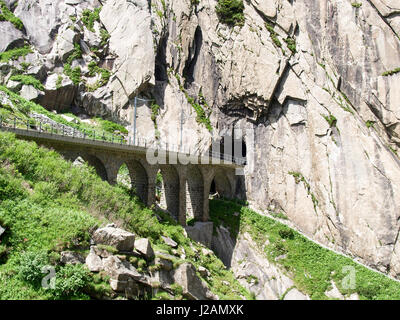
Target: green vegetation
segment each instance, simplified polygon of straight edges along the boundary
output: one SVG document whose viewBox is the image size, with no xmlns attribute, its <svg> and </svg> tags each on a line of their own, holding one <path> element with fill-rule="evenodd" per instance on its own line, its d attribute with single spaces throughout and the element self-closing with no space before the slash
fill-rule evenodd
<svg viewBox="0 0 400 320">
<path fill-rule="evenodd" d="M 248 232 L 261 249 L 268 242 L 264 251 L 266 256 L 271 262 L 280 266 L 282 270 L 294 280 L 295 287 L 308 295 L 313 299 L 328 299 L 324 292 L 331 290 L 331 281 L 333 281 L 342 294 L 347 296 L 357 292 L 361 299 L 382 300 L 391 299 L 396 300 L 400 299 L 400 283 L 381 274 L 370 270 L 356 263 L 351 259 L 335 253 L 316 244 L 283 224 L 272 219 L 258 214 L 251 210 L 236 203 L 220 200 L 212 200 L 210 206 L 211 219 L 219 225 L 223 224 L 234 232 L 235 238 L 239 233 Z M 355 282 L 355 287 L 349 289 L 345 286 L 349 268 L 354 268 L 356 277 Z M 275 258 L 285 253 L 285 257 L 275 262 Z M 234 212 L 240 212 L 239 216 L 235 217 Z"/>
<path fill-rule="evenodd" d="M 12 23 L 17 29 L 21 30 L 25 29 L 24 28 L 23 22 L 12 13 L 8 8 L 4 0 L 0 0 L 0 11 L 1 9 L 0 17 L 0 21 L 8 21 Z"/>
<path fill-rule="evenodd" d="M 77 59 L 81 59 L 82 57 L 82 51 L 81 47 L 79 43 L 75 43 L 74 45 L 74 49 L 73 53 L 69 56 L 67 60 L 67 64 L 72 64 L 73 61 Z"/>
<path fill-rule="evenodd" d="M 179 74 L 175 73 L 175 77 L 178 83 L 180 90 L 184 93 L 187 100 L 189 104 L 191 104 L 197 115 L 196 120 L 199 124 L 203 124 L 210 132 L 214 131 L 211 124 L 209 111 L 207 112 L 205 111 L 210 109 L 201 90 L 200 89 L 199 95 L 197 101 L 188 94 L 181 82 L 181 78 Z M 169 71 L 169 73 L 170 73 L 174 71 Z"/>
<path fill-rule="evenodd" d="M 278 35 L 275 31 L 273 26 L 267 22 L 266 21 L 265 25 L 270 34 L 270 36 L 273 41 L 273 42 L 276 46 L 280 48 L 282 47 L 282 43 L 280 41 L 278 37 Z"/>
<path fill-rule="evenodd" d="M 14 81 L 19 82 L 25 85 L 31 85 L 38 90 L 42 91 L 45 89 L 43 85 L 39 80 L 32 76 L 28 75 L 15 75 L 11 77 L 10 80 Z"/>
<path fill-rule="evenodd" d="M 309 196 L 310 196 L 314 206 L 314 207 L 315 212 L 318 206 L 319 202 L 315 195 L 311 190 L 311 186 L 306 179 L 301 173 L 297 172 L 289 172 L 289 175 L 293 176 L 295 179 L 296 184 L 303 183 Z"/>
<path fill-rule="evenodd" d="M 109 70 L 98 67 L 96 63 L 94 61 L 90 62 L 88 67 L 89 69 L 89 75 L 92 77 L 96 75 L 96 74 L 100 74 L 101 78 L 93 85 L 89 86 L 88 84 L 87 86 L 87 90 L 91 92 L 92 92 L 103 86 L 107 84 L 111 76 L 111 72 Z"/>
<path fill-rule="evenodd" d="M 208 106 L 203 97 L 203 100 L 200 95 L 200 97 L 197 103 L 194 98 L 191 97 L 185 92 L 186 97 L 188 102 L 191 104 L 197 115 L 196 117 L 196 121 L 201 124 L 202 124 L 211 132 L 213 131 L 209 116 L 207 116 L 205 109 L 208 109 Z"/>
<path fill-rule="evenodd" d="M 108 31 L 104 28 L 103 27 L 100 31 L 101 41 L 100 46 L 105 47 L 108 42 L 111 36 Z"/>
<path fill-rule="evenodd" d="M 245 21 L 244 12 L 244 5 L 243 0 L 218 0 L 218 3 L 216 7 L 216 11 L 220 21 L 225 24 L 231 26 L 243 26 Z"/>
<path fill-rule="evenodd" d="M 0 85 L 0 91 L 4 92 L 12 102 L 12 105 L 0 105 L 0 116 L 2 117 L 2 121 L 13 121 L 13 117 L 16 116 L 24 122 L 29 121 L 35 122 L 29 115 L 30 112 L 34 112 L 42 114 L 59 123 L 76 129 L 81 132 L 85 132 L 86 136 L 93 139 L 110 141 L 115 140 L 115 136 L 113 137 L 109 134 L 105 134 L 105 132 L 113 132 L 118 131 L 123 133 L 127 133 L 125 128 L 112 122 L 98 118 L 93 118 L 93 124 L 88 124 L 80 121 L 80 119 L 72 114 L 68 113 L 64 114 L 75 119 L 74 122 L 69 122 L 62 117 L 47 110 L 41 106 L 31 101 L 26 100 L 19 95 Z M 124 139 L 122 143 L 126 143 Z M 26 125 L 24 125 L 25 129 Z"/>
<path fill-rule="evenodd" d="M 173 250 L 163 242 L 161 236 L 168 236 L 179 244 L 179 248 L 185 251 L 186 259 L 197 267 L 201 265 L 207 268 L 213 275 L 206 280 L 214 293 L 218 294 L 221 299 L 240 299 L 240 295 L 251 298 L 247 291 L 242 288 L 232 275 L 214 255 L 205 256 L 201 252 L 202 246 L 186 238 L 182 227 L 166 214 L 162 212 L 156 212 L 163 220 L 162 224 L 158 221 L 155 212 L 147 208 L 120 186 L 111 186 L 97 176 L 94 169 L 85 165 L 76 167 L 70 162 L 63 160 L 60 155 L 53 151 L 38 147 L 35 143 L 18 140 L 13 134 L 0 132 L 0 224 L 8 229 L 2 240 L 2 255 L 0 267 L 0 282 L 6 285 L 0 286 L 0 299 L 88 299 L 98 293 L 108 292 L 107 280 L 99 275 L 92 275 L 83 266 L 63 267 L 59 265 L 59 252 L 66 250 L 81 252 L 82 248 L 89 248 L 90 231 L 99 226 L 114 221 L 121 222 L 124 229 L 134 232 L 140 237 L 150 238 L 155 249 L 171 254 Z M 45 290 L 37 283 L 43 266 L 54 266 L 57 273 L 56 290 Z M 150 262 L 138 259 L 135 264 L 144 271 Z M 176 266 L 185 261 L 178 258 L 173 262 Z M 179 293 L 180 289 L 174 286 L 174 292 Z M 229 281 L 229 286 L 224 285 L 223 281 Z"/>
<path fill-rule="evenodd" d="M 296 43 L 295 39 L 294 39 L 290 37 L 289 37 L 284 40 L 286 42 L 289 49 L 293 54 L 297 53 L 296 44 Z"/>
<path fill-rule="evenodd" d="M 100 125 L 101 129 L 107 132 L 112 133 L 119 132 L 124 134 L 128 134 L 128 130 L 123 126 L 119 124 L 106 120 L 99 118 L 94 118 L 99 125 Z"/>
<path fill-rule="evenodd" d="M 81 83 L 82 79 L 82 72 L 80 67 L 79 66 L 73 69 L 72 68 L 70 64 L 65 64 L 64 67 L 64 72 L 71 80 L 75 85 L 79 85 Z"/>
<path fill-rule="evenodd" d="M 33 52 L 31 48 L 29 46 L 25 46 L 21 48 L 17 48 L 13 49 L 3 52 L 0 53 L 0 62 L 8 62 L 11 60 L 16 60 L 20 57 L 23 57 L 27 55 L 28 54 Z"/>
<path fill-rule="evenodd" d="M 351 5 L 356 8 L 360 8 L 362 5 L 362 3 L 355 2 L 354 1 Z"/>
<path fill-rule="evenodd" d="M 160 112 L 160 106 L 157 104 L 153 102 L 152 101 L 151 110 L 151 119 L 153 122 L 156 130 L 158 128 L 157 121 L 157 117 L 159 116 Z"/>
<path fill-rule="evenodd" d="M 383 74 L 382 72 L 382 76 L 391 76 L 400 72 L 400 67 L 398 68 L 396 68 L 392 70 L 384 72 Z"/>
<path fill-rule="evenodd" d="M 368 129 L 373 128 L 374 128 L 374 126 L 376 122 L 374 121 L 368 120 L 367 122 L 366 120 L 366 125 Z"/>
<path fill-rule="evenodd" d="M 336 117 L 331 114 L 327 115 L 329 116 L 323 115 L 322 115 L 326 121 L 327 121 L 331 128 L 334 127 L 336 127 L 337 121 Z"/>
<path fill-rule="evenodd" d="M 85 9 L 82 14 L 82 21 L 88 30 L 95 32 L 94 27 L 94 22 L 97 21 L 99 22 L 100 20 L 100 12 L 102 8 L 103 7 L 100 7 L 93 10 L 93 11 L 89 9 Z"/>
</svg>

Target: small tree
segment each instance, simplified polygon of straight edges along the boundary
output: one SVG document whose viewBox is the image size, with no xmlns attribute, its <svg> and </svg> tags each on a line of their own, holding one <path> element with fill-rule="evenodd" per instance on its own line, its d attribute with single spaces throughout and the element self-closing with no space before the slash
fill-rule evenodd
<svg viewBox="0 0 400 320">
<path fill-rule="evenodd" d="M 216 9 L 217 14 L 221 22 L 230 26 L 237 26 L 235 25 L 243 26 L 245 18 L 244 17 L 244 5 L 243 0 L 218 0 L 218 3 Z"/>
</svg>

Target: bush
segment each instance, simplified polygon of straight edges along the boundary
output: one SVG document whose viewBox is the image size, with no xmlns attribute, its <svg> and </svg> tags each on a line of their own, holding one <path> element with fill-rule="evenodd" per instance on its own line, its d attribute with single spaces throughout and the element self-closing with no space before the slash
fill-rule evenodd
<svg viewBox="0 0 400 320">
<path fill-rule="evenodd" d="M 82 21 L 88 30 L 94 32 L 94 22 L 96 21 L 100 21 L 100 16 L 101 6 L 100 8 L 96 8 L 93 12 L 89 9 L 85 9 L 82 14 Z"/>
<path fill-rule="evenodd" d="M 82 290 L 86 288 L 92 280 L 91 275 L 88 269 L 82 265 L 67 265 L 64 267 L 60 268 L 56 274 L 55 289 L 52 294 L 57 298 L 72 297 L 81 294 Z"/>
<path fill-rule="evenodd" d="M 0 167 L 0 201 L 9 200 L 25 197 L 26 193 L 21 184 L 20 180 L 5 172 Z"/>
<path fill-rule="evenodd" d="M 245 20 L 244 15 L 244 4 L 242 0 L 218 0 L 218 3 L 216 9 L 217 14 L 221 22 L 230 26 L 243 25 Z"/>
<path fill-rule="evenodd" d="M 48 258 L 46 253 L 39 251 L 37 252 L 33 251 L 23 253 L 20 259 L 19 271 L 19 275 L 23 280 L 32 284 L 36 285 L 42 280 L 45 275 L 42 273 L 42 269 L 48 264 Z"/>
<path fill-rule="evenodd" d="M 16 60 L 20 57 L 25 56 L 30 53 L 32 53 L 32 49 L 28 46 L 24 46 L 26 47 L 12 49 L 4 52 L 0 53 L 0 62 L 8 62 L 11 60 Z"/>
<path fill-rule="evenodd" d="M 290 240 L 294 239 L 294 232 L 290 229 L 282 229 L 278 231 L 279 235 L 282 239 L 292 239 Z"/>
<path fill-rule="evenodd" d="M 81 81 L 81 71 L 80 67 L 77 67 L 73 69 L 72 68 L 70 64 L 66 64 L 64 67 L 64 72 L 71 80 L 75 85 L 79 85 Z"/>
<path fill-rule="evenodd" d="M 0 21 L 8 21 L 12 23 L 17 29 L 22 30 L 23 30 L 24 26 L 22 21 L 13 14 L 8 8 L 4 0 L 0 0 L 0 7 L 1 11 L 0 16 Z"/>
<path fill-rule="evenodd" d="M 39 80 L 32 76 L 28 75 L 15 75 L 11 77 L 10 80 L 14 81 L 19 82 L 25 85 L 31 85 L 38 90 L 43 91 L 45 89 L 43 85 Z"/>
</svg>

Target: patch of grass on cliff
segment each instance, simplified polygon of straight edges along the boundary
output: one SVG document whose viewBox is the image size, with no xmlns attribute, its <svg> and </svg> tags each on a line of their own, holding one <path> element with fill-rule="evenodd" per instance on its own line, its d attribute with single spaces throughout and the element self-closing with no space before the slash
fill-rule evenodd
<svg viewBox="0 0 400 320">
<path fill-rule="evenodd" d="M 274 28 L 270 23 L 266 22 L 265 25 L 270 34 L 270 36 L 273 42 L 277 47 L 281 48 L 282 46 L 282 44 L 278 37 L 278 35 L 274 29 Z"/>
<path fill-rule="evenodd" d="M 79 66 L 73 69 L 72 68 L 70 64 L 65 64 L 64 67 L 64 72 L 71 80 L 75 85 L 79 85 L 82 80 L 82 74 L 81 69 Z"/>
<path fill-rule="evenodd" d="M 134 232 L 140 237 L 150 238 L 154 246 L 172 250 L 163 243 L 161 236 L 168 236 L 178 243 L 181 249 L 185 249 L 186 259 L 197 266 L 205 265 L 213 275 L 208 281 L 213 291 L 223 299 L 239 299 L 241 295 L 250 296 L 234 278 L 231 272 L 223 268 L 222 262 L 213 255 L 207 257 L 201 253 L 201 247 L 184 236 L 183 228 L 165 215 L 163 224 L 159 222 L 154 211 L 145 206 L 121 186 L 112 186 L 100 179 L 96 174 L 94 169 L 87 166 L 75 166 L 70 162 L 66 161 L 57 153 L 44 148 L 39 148 L 35 143 L 18 140 L 13 134 L 0 132 L 0 224 L 7 228 L 6 234 L 2 237 L 0 261 L 0 299 L 88 299 L 98 291 L 107 291 L 104 282 L 96 275 L 92 275 L 83 267 L 63 267 L 58 265 L 59 253 L 64 250 L 81 251 L 89 247 L 90 232 L 99 226 L 109 222 L 118 222 L 124 229 Z M 57 272 L 56 291 L 45 290 L 40 285 L 41 268 L 46 265 L 55 266 Z M 224 286 L 222 281 L 228 281 L 230 286 Z"/>
<path fill-rule="evenodd" d="M 1 11 L 0 16 L 0 21 L 8 21 L 12 23 L 17 29 L 21 30 L 25 29 L 24 28 L 23 22 L 12 13 L 8 8 L 4 0 L 0 0 L 0 7 Z"/>
<path fill-rule="evenodd" d="M 3 52 L 0 53 L 0 62 L 8 62 L 11 60 L 16 60 L 20 57 L 23 57 L 33 52 L 31 48 L 29 46 L 25 46 L 21 48 L 17 48 L 13 49 Z"/>
<path fill-rule="evenodd" d="M 313 299 L 330 299 L 324 294 L 331 289 L 331 281 L 334 281 L 338 289 L 345 295 L 356 293 L 363 299 L 373 300 L 400 299 L 400 283 L 356 263 L 351 259 L 324 248 L 313 242 L 281 223 L 270 218 L 260 215 L 248 208 L 235 203 L 221 200 L 212 200 L 210 204 L 210 214 L 213 221 L 229 227 L 234 234 L 248 232 L 259 246 L 260 249 L 264 248 L 265 255 L 271 262 L 280 266 L 282 270 L 292 278 L 296 287 L 301 291 L 307 294 Z M 343 287 L 349 276 L 349 268 L 353 269 L 356 275 L 354 288 L 347 289 Z M 275 262 L 275 258 L 285 254 L 287 256 Z M 234 217 L 235 212 L 241 213 L 238 217 Z"/>
<path fill-rule="evenodd" d="M 97 20 L 98 23 L 100 20 L 100 12 L 102 8 L 103 7 L 100 7 L 93 10 L 93 11 L 89 9 L 85 9 L 82 13 L 82 21 L 88 30 L 95 32 L 94 28 L 94 24 Z"/>
<path fill-rule="evenodd" d="M 38 90 L 42 91 L 45 89 L 44 86 L 39 80 L 32 76 L 28 75 L 15 75 L 11 77 L 10 80 L 14 81 L 19 82 L 25 85 L 30 85 L 37 89 Z"/>
<path fill-rule="evenodd" d="M 244 10 L 244 5 L 243 0 L 218 0 L 218 3 L 216 7 L 216 10 L 219 20 L 223 23 L 230 26 L 243 26 L 245 21 Z"/>
<path fill-rule="evenodd" d="M 92 92 L 103 86 L 107 84 L 111 76 L 111 72 L 109 70 L 98 67 L 96 63 L 93 61 L 88 65 L 89 71 L 89 75 L 92 77 L 96 75 L 96 74 L 100 74 L 100 78 L 95 84 L 91 85 L 92 86 L 87 85 L 87 90 L 91 92 Z"/>
<path fill-rule="evenodd" d="M 382 76 L 391 76 L 395 74 L 400 73 L 400 67 L 398 68 L 396 68 L 392 70 L 387 71 L 383 73 L 382 72 Z"/>
</svg>

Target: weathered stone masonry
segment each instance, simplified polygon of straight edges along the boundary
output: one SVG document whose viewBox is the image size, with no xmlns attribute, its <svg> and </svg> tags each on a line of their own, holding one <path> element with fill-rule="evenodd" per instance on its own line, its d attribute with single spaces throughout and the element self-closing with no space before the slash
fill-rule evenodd
<svg viewBox="0 0 400 320">
<path fill-rule="evenodd" d="M 235 192 L 238 179 L 243 177 L 236 176 L 236 164 L 172 164 L 152 165 L 146 160 L 146 149 L 82 139 L 78 138 L 66 137 L 34 132 L 26 132 L 16 129 L 17 136 L 26 139 L 35 141 L 39 144 L 49 147 L 59 152 L 66 160 L 75 161 L 79 156 L 93 167 L 100 177 L 111 184 L 116 184 L 119 170 L 123 164 L 127 164 L 133 189 L 145 205 L 150 206 L 156 203 L 156 178 L 159 170 L 163 176 L 161 204 L 181 225 L 186 226 L 187 222 L 187 215 L 193 217 L 197 220 L 205 222 L 209 220 L 209 195 L 213 181 L 219 195 L 229 199 L 236 196 Z"/>
</svg>

